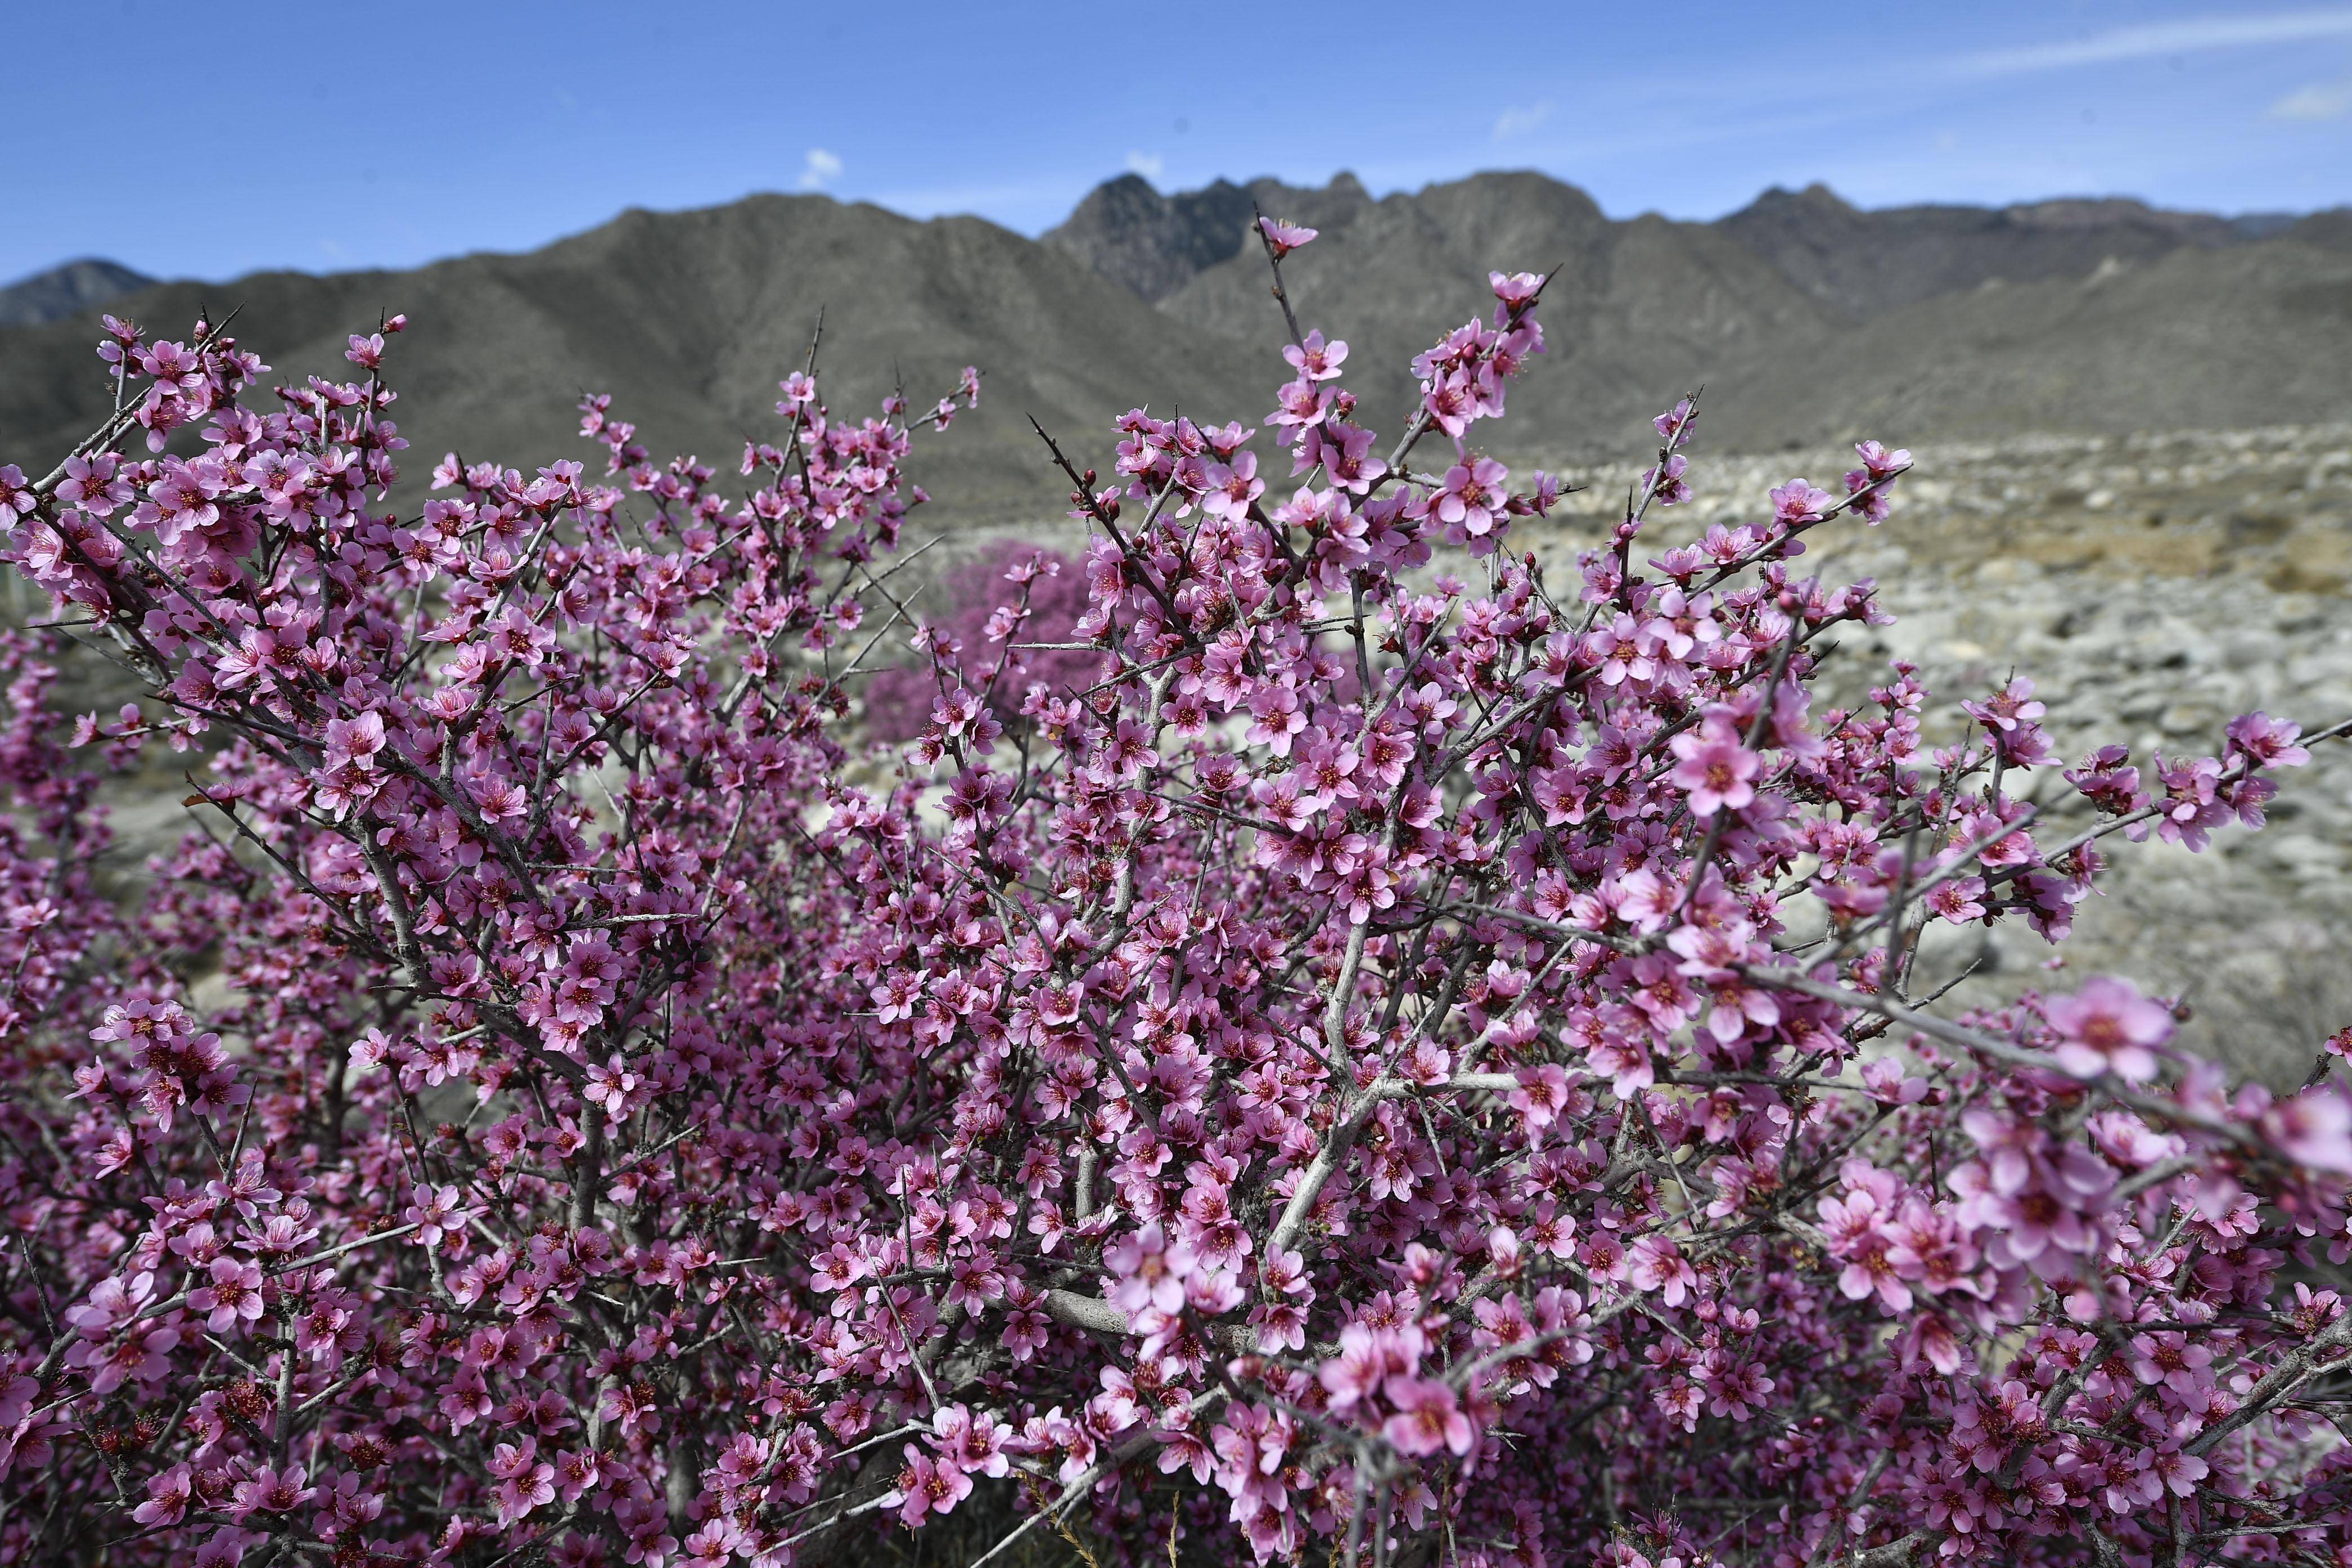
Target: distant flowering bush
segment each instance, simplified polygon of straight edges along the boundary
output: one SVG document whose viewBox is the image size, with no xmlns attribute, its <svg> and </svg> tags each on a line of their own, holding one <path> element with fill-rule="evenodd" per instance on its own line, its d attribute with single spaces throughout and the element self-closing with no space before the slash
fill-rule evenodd
<svg viewBox="0 0 2352 1568">
<path fill-rule="evenodd" d="M 2275 1096 L 2178 1050 L 2171 1006 L 2114 980 L 1958 1014 L 1914 970 L 1927 932 L 2011 920 L 2062 942 L 2112 842 L 2248 826 L 2317 733 L 2251 713 L 2200 759 L 2098 752 L 2062 771 L 2025 679 L 1974 700 L 1935 746 L 1916 672 L 1900 664 L 1855 708 L 1817 707 L 1811 685 L 1837 628 L 1884 622 L 1873 588 L 1797 577 L 1807 536 L 1847 513 L 1879 522 L 1909 458 L 1866 442 L 1839 489 L 1790 480 L 1752 521 L 1659 549 L 1643 536 L 1688 489 L 1691 400 L 1657 417 L 1658 454 L 1607 542 L 1556 583 L 1510 537 L 1559 499 L 1467 444 L 1543 342 L 1538 277 L 1495 277 L 1495 305 L 1416 360 L 1422 399 L 1392 442 L 1359 425 L 1341 343 L 1296 331 L 1264 429 L 1129 414 L 1104 476 L 1053 448 L 1092 538 L 1083 563 L 918 629 L 927 706 L 887 788 L 845 782 L 863 658 L 906 607 L 880 559 L 903 529 L 909 424 L 949 425 L 957 405 L 840 418 L 803 370 L 733 481 L 688 458 L 658 467 L 601 396 L 583 405 L 606 474 L 443 460 L 421 510 L 394 508 L 393 321 L 351 345 L 362 378 L 245 400 L 266 368 L 211 323 L 173 342 L 110 321 L 120 413 L 38 482 L 0 468 L 8 559 L 149 692 L 110 721 L 55 722 L 35 641 L 8 637 L 0 830 L 0 1559 L 36 1563 L 764 1564 L 875 1559 L 882 1531 L 939 1531 L 930 1561 L 1009 1561 L 1065 1535 L 1097 1561 L 1634 1564 L 2352 1563 L 2345 1289 L 2352 1112 L 2331 1041 L 2303 1089 Z M 158 744 L 187 753 L 195 826 L 131 909 L 112 903 L 97 773 Z M 1051 636 L 1009 610 L 1065 582 L 1087 594 Z M 1094 649 L 1079 670 L 1032 662 L 1024 641 Z M 1268 223 L 1265 251 L 1277 267 L 1312 231 Z"/>
<path fill-rule="evenodd" d="M 877 669 L 865 684 L 867 728 L 879 737 L 895 742 L 913 740 L 931 722 L 935 705 L 946 693 L 940 660 L 924 657 L 938 652 L 961 670 L 969 688 L 1003 721 L 1013 720 L 1028 687 L 1042 680 L 1050 689 L 1082 693 L 1094 686 L 1104 659 L 1094 645 L 1072 641 L 1073 628 L 1088 606 L 1086 577 L 1064 556 L 1001 540 L 940 578 L 944 615 L 929 620 L 915 638 L 917 663 Z M 984 650 L 986 658 L 966 663 L 966 650 Z M 893 611 L 907 610 L 893 595 Z"/>
</svg>

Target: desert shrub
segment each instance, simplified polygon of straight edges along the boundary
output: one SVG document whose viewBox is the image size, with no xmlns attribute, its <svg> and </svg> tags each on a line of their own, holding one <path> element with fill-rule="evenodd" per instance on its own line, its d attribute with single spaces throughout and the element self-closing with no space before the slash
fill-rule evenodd
<svg viewBox="0 0 2352 1568">
<path fill-rule="evenodd" d="M 917 652 L 927 656 L 934 647 L 961 668 L 967 654 L 983 652 L 989 657 L 968 670 L 967 684 L 1001 723 L 1018 725 L 1020 704 L 1033 684 L 1063 697 L 1087 692 L 1104 673 L 1102 651 L 1073 641 L 1075 626 L 1088 606 L 1086 581 L 1065 556 L 1011 539 L 993 541 L 972 559 L 942 574 L 935 588 L 945 613 L 927 624 Z M 877 738 L 900 742 L 915 739 L 934 718 L 936 706 L 947 694 L 937 660 L 919 657 L 915 663 L 877 668 L 864 691 L 868 724 Z"/>
<path fill-rule="evenodd" d="M 1836 489 L 1790 480 L 1748 525 L 1649 543 L 1684 497 L 1696 410 L 1678 402 L 1611 539 L 1556 583 L 1509 536 L 1559 493 L 1480 456 L 1471 438 L 1543 343 L 1540 278 L 1496 275 L 1494 306 L 1416 360 L 1423 398 L 1385 445 L 1359 422 L 1339 343 L 1290 328 L 1291 378 L 1259 428 L 1129 415 L 1103 475 L 1052 447 L 1093 536 L 1082 570 L 1091 689 L 1002 680 L 1013 637 L 919 628 L 933 698 L 893 781 L 852 788 L 839 735 L 907 510 L 908 409 L 842 418 L 799 374 L 733 479 L 688 458 L 657 467 L 602 397 L 583 408 L 606 471 L 442 463 L 422 507 L 398 509 L 385 331 L 351 340 L 361 378 L 246 399 L 266 369 L 214 326 L 169 342 L 112 326 L 121 412 L 42 479 L 0 468 L 11 561 L 56 599 L 56 629 L 130 666 L 150 694 L 114 720 L 53 721 L 35 647 L 7 644 L 0 1134 L 0 1555 L 37 1563 L 778 1563 L 915 1554 L 1465 1564 L 2346 1562 L 2346 1205 L 2352 1108 L 2326 1054 L 2297 1093 L 2236 1085 L 2177 1047 L 2167 1003 L 2105 980 L 1965 1012 L 1911 982 L 1923 930 L 2011 920 L 2062 942 L 2111 845 L 2246 828 L 2319 732 L 2248 714 L 2200 759 L 2097 752 L 2059 780 L 2028 681 L 1969 698 L 1946 743 L 1927 740 L 1928 694 L 1902 665 L 1851 709 L 1810 698 L 1824 636 L 1883 617 L 1872 587 L 1799 576 L 1808 534 L 1884 521 L 1908 458 L 1867 442 Z M 100 774 L 155 745 L 188 751 L 194 827 L 127 912 L 110 902 Z"/>
</svg>

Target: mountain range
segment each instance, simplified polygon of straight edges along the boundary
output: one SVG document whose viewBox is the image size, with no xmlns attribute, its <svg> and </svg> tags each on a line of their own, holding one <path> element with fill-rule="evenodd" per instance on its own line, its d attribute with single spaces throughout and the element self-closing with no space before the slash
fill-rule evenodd
<svg viewBox="0 0 2352 1568">
<path fill-rule="evenodd" d="M 0 289 L 0 327 L 35 325 L 72 318 L 152 286 L 159 280 L 109 260 L 87 258 L 69 261 Z"/>
<path fill-rule="evenodd" d="M 900 382 L 919 401 L 944 391 L 967 362 L 986 374 L 980 414 L 919 450 L 914 468 L 949 516 L 996 522 L 1060 504 L 1025 413 L 1107 470 L 1113 416 L 1134 404 L 1256 422 L 1287 373 L 1262 249 L 1247 238 L 1255 210 L 1317 226 L 1322 238 L 1285 261 L 1286 282 L 1302 320 L 1351 343 L 1347 376 L 1371 423 L 1391 428 L 1414 397 L 1409 358 L 1488 303 L 1488 271 L 1559 269 L 1543 306 L 1551 349 L 1511 394 L 1511 417 L 1494 436 L 1505 457 L 1633 453 L 1652 413 L 1692 385 L 1707 384 L 1702 431 L 1714 445 L 1749 450 L 1870 434 L 1900 444 L 2012 434 L 2322 423 L 2352 418 L 2352 212 L 2223 218 L 2113 199 L 1861 210 L 1822 187 L 1771 192 L 1722 220 L 1610 219 L 1584 192 L 1538 174 L 1495 173 L 1377 198 L 1348 174 L 1317 189 L 1263 180 L 1165 195 L 1131 174 L 1097 187 L 1060 226 L 1033 240 L 972 216 L 919 220 L 830 197 L 764 195 L 687 213 L 635 211 L 530 254 L 474 254 L 401 272 L 259 273 L 227 283 L 155 282 L 107 262 L 81 261 L 0 292 L 0 458 L 43 471 L 107 410 L 109 391 L 92 351 L 99 308 L 131 315 L 163 336 L 182 335 L 200 306 L 242 309 L 235 331 L 282 374 L 344 374 L 343 337 L 398 310 L 413 321 L 390 361 L 413 469 L 446 448 L 525 465 L 592 453 L 569 435 L 579 392 L 609 389 L 656 453 L 689 449 L 721 466 L 775 429 L 773 381 L 803 361 L 820 309 L 828 401 L 853 414 Z"/>
</svg>

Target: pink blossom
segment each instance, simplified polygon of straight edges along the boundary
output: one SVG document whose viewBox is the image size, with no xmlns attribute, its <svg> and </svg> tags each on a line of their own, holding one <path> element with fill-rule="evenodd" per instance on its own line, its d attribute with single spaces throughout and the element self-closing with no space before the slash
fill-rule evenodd
<svg viewBox="0 0 2352 1568">
<path fill-rule="evenodd" d="M 1785 527 L 1816 521 L 1826 514 L 1834 500 L 1831 494 L 1802 479 L 1794 479 L 1771 490 L 1769 498 L 1773 505 L 1775 520 Z"/>
<path fill-rule="evenodd" d="M 1697 1277 L 1675 1241 L 1654 1234 L 1636 1239 L 1628 1254 L 1630 1279 L 1638 1289 L 1660 1292 L 1667 1307 L 1681 1306 L 1687 1290 L 1697 1283 Z"/>
<path fill-rule="evenodd" d="M 911 1444 L 903 1447 L 908 1464 L 900 1473 L 894 1493 L 901 1520 L 909 1526 L 919 1525 L 930 1514 L 946 1515 L 973 1489 L 971 1479 L 957 1464 L 944 1457 L 935 1459 Z"/>
<path fill-rule="evenodd" d="M 527 1436 L 519 1444 L 499 1444 L 495 1447 L 487 1467 L 490 1475 L 499 1483 L 495 1493 L 500 1523 L 511 1523 L 530 1514 L 534 1509 L 552 1502 L 555 1496 L 554 1466 L 537 1459 L 533 1442 Z"/>
<path fill-rule="evenodd" d="M 1269 218 L 1259 217 L 1258 226 L 1274 258 L 1278 259 L 1318 237 L 1318 230 Z"/>
<path fill-rule="evenodd" d="M 1719 810 L 1739 811 L 1755 800 L 1754 780 L 1761 767 L 1761 758 L 1746 747 L 1727 720 L 1711 716 L 1699 730 L 1675 736 L 1670 745 L 1679 761 L 1669 776 L 1676 786 L 1689 792 L 1690 808 L 1696 816 L 1711 817 Z"/>
<path fill-rule="evenodd" d="M 132 1510 L 132 1517 L 140 1525 L 153 1528 L 179 1523 L 193 1496 L 192 1472 L 189 1465 L 181 1462 L 152 1477 L 146 1481 L 147 1500 Z"/>
<path fill-rule="evenodd" d="M 1468 540 L 1479 540 L 1496 529 L 1502 510 L 1500 488 L 1508 471 L 1494 459 L 1481 458 L 1475 461 L 1454 465 L 1445 471 L 1443 489 L 1434 499 L 1434 514 L 1451 529 Z"/>
<path fill-rule="evenodd" d="M 257 1265 L 225 1256 L 213 1258 L 208 1268 L 208 1282 L 189 1292 L 189 1308 L 205 1315 L 206 1329 L 216 1334 L 232 1332 L 260 1319 L 264 1310 L 263 1277 Z"/>
<path fill-rule="evenodd" d="M 1874 480 L 1882 479 L 1900 472 L 1912 465 L 1912 454 L 1906 449 L 1888 450 L 1877 440 L 1866 440 L 1856 444 L 1854 449 L 1866 472 Z"/>
<path fill-rule="evenodd" d="M 1312 381 L 1319 382 L 1333 379 L 1340 374 L 1339 367 L 1347 360 L 1349 350 L 1345 342 L 1333 342 L 1327 345 L 1322 331 L 1317 330 L 1309 332 L 1301 344 L 1285 346 L 1283 355 L 1301 375 Z M 1307 241 L 1301 239 L 1282 246 L 1285 251 Z M 1314 231 L 1292 230 L 1312 239 Z"/>
<path fill-rule="evenodd" d="M 2296 742 L 2301 727 L 2292 722 L 2274 719 L 2258 710 L 2231 720 L 2226 731 L 2233 751 L 2262 765 L 2279 767 L 2301 766 L 2309 761 L 2309 751 Z"/>
<path fill-rule="evenodd" d="M 1184 1302 L 1184 1283 L 1196 1264 L 1193 1252 L 1181 1242 L 1169 1242 L 1160 1223 L 1152 1222 L 1121 1238 L 1104 1253 L 1104 1262 L 1114 1281 L 1108 1294 L 1113 1304 L 1132 1314 L 1151 1309 L 1163 1313 L 1175 1313 Z"/>
<path fill-rule="evenodd" d="M 1459 1409 L 1454 1389 L 1434 1378 L 1406 1377 L 1389 1380 L 1384 1389 L 1385 1396 L 1397 1411 L 1381 1426 L 1382 1436 L 1401 1452 L 1413 1457 L 1433 1454 L 1443 1448 L 1461 1457 L 1468 1454 L 1475 1439 L 1469 1418 Z"/>
<path fill-rule="evenodd" d="M 2289 1157 L 2316 1170 L 2352 1174 L 2352 1100 L 2339 1088 L 2319 1085 L 2277 1103 L 2263 1114 L 2261 1124 L 2265 1138 Z"/>
<path fill-rule="evenodd" d="M 2165 1007 L 2140 995 L 2127 982 L 2103 977 L 2087 983 L 2076 994 L 2051 999 L 2043 1013 L 2061 1038 L 2053 1052 L 2063 1068 L 2079 1077 L 2093 1078 L 2111 1069 L 2129 1082 L 2145 1083 L 2156 1076 L 2159 1064 L 2154 1051 L 2169 1038 L 2173 1029 L 2172 1017 Z"/>
<path fill-rule="evenodd" d="M 417 1244 L 433 1248 L 461 1234 L 471 1216 L 459 1190 L 453 1185 L 444 1185 L 436 1189 L 421 1189 L 416 1201 L 406 1207 L 402 1217 L 407 1222 L 417 1226 Z"/>
<path fill-rule="evenodd" d="M 289 1513 L 314 1499 L 317 1490 L 308 1485 L 305 1468 L 293 1464 L 281 1472 L 267 1467 L 257 1469 L 249 1479 L 238 1481 L 234 1488 L 234 1508 L 240 1517 L 255 1512 Z"/>
</svg>

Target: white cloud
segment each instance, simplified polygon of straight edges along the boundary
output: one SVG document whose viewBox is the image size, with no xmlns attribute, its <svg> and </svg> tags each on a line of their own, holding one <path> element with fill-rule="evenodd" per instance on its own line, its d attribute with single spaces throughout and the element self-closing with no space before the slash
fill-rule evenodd
<svg viewBox="0 0 2352 1568">
<path fill-rule="evenodd" d="M 1493 127 L 1493 139 L 1499 142 L 1525 135 L 1538 128 L 1551 117 L 1554 106 L 1551 100 L 1546 100 L 1530 106 L 1507 108 L 1497 117 Z"/>
<path fill-rule="evenodd" d="M 2329 84 L 2306 86 L 2282 98 L 2270 108 L 2269 114 L 2273 119 L 2305 121 L 2317 121 L 2337 119 L 2352 112 L 2352 78 Z"/>
<path fill-rule="evenodd" d="M 1130 150 L 1126 156 L 1125 169 L 1140 176 L 1157 185 L 1164 173 L 1165 160 L 1160 154 Z"/>
<path fill-rule="evenodd" d="M 2072 40 L 1981 52 L 1962 58 L 1956 65 L 1961 74 L 1979 77 L 2008 76 L 2269 44 L 2283 44 L 2352 35 L 2352 8 L 2336 7 L 2253 16 L 2215 16 L 2123 26 Z"/>
<path fill-rule="evenodd" d="M 844 173 L 845 165 L 842 159 L 832 152 L 820 148 L 812 148 L 807 152 L 799 184 L 802 189 L 811 191 L 822 190 Z"/>
</svg>

